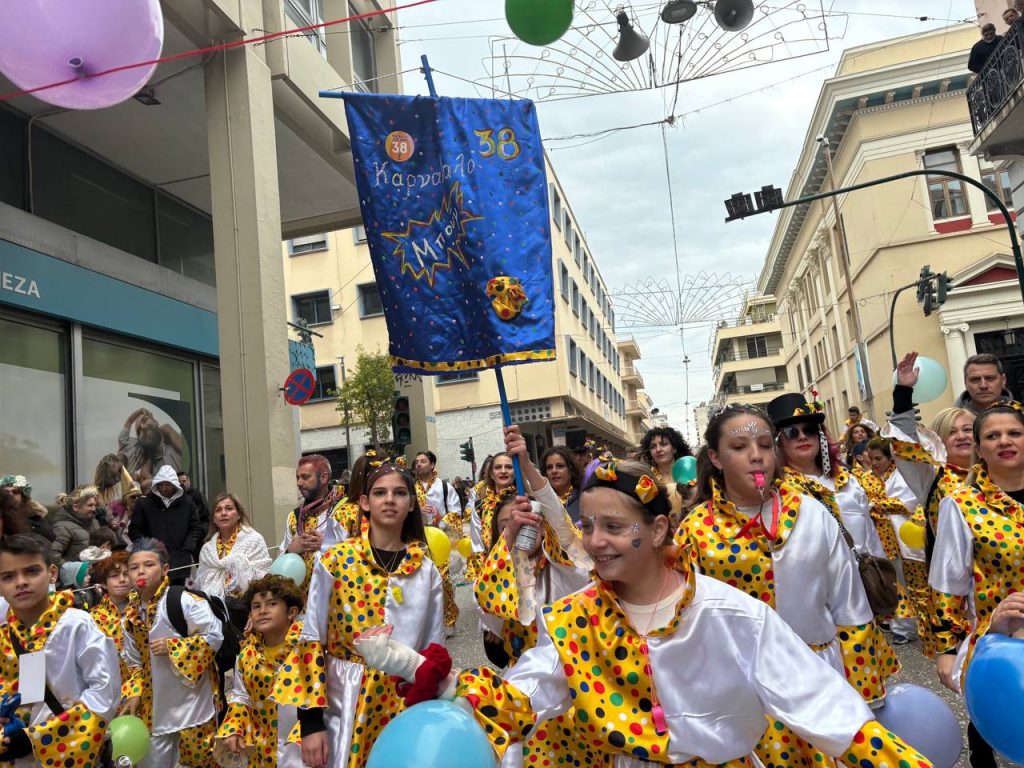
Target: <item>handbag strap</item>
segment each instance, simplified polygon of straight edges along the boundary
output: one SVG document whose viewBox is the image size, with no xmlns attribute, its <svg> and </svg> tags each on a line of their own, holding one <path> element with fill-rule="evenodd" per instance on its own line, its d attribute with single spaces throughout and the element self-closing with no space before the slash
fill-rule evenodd
<svg viewBox="0 0 1024 768">
<path fill-rule="evenodd" d="M 50 688 L 47 680 L 45 685 L 44 694 L 44 701 L 54 716 L 62 715 L 65 710 Z M 13 630 L 9 632 L 11 645 L 17 657 L 21 657 L 25 652 L 24 648 L 17 637 L 16 633 Z"/>
<path fill-rule="evenodd" d="M 841 521 L 840 517 L 834 517 L 846 542 L 850 549 L 855 551 L 855 543 L 853 538 Z"/>
</svg>

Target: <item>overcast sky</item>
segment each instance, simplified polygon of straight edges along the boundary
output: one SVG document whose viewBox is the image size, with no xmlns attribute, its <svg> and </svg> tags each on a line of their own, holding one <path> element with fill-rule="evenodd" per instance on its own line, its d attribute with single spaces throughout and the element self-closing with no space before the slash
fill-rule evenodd
<svg viewBox="0 0 1024 768">
<path fill-rule="evenodd" d="M 776 219 L 767 215 L 725 225 L 723 200 L 739 190 L 751 192 L 768 183 L 786 189 L 823 81 L 832 75 L 843 49 L 975 18 L 972 0 L 902 0 L 895 4 L 872 0 L 825 0 L 831 30 L 846 30 L 842 39 L 830 41 L 829 51 L 681 84 L 675 114 L 687 115 L 667 132 L 681 272 L 693 276 L 704 270 L 752 283 L 760 271 Z M 651 126 L 618 132 L 600 140 L 553 141 L 560 137 L 661 120 L 669 114 L 671 93 L 664 89 L 632 94 L 610 94 L 537 105 L 544 143 L 595 261 L 612 291 L 649 279 L 675 281 L 675 260 L 661 127 Z M 486 76 L 484 61 L 489 55 L 488 36 L 509 34 L 501 2 L 443 0 L 399 14 L 402 66 L 408 68 L 418 65 L 420 54 L 428 54 L 441 95 L 483 96 L 473 85 L 442 73 L 473 80 Z M 677 328 L 618 328 L 619 336 L 632 332 L 639 341 L 643 357 L 639 366 L 654 402 L 693 440 L 692 407 L 714 394 L 708 351 L 712 330 L 709 323 L 686 325 L 685 346 L 690 359 L 689 396 L 681 362 L 684 346 Z M 422 76 L 415 72 L 404 75 L 406 93 L 427 93 Z M 697 321 L 708 311 L 699 302 L 688 314 Z"/>
</svg>

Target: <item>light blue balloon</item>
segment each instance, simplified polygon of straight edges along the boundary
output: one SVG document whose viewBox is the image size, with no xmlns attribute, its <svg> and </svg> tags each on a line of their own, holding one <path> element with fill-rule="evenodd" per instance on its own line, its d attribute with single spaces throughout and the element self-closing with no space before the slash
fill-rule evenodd
<svg viewBox="0 0 1024 768">
<path fill-rule="evenodd" d="M 673 463 L 672 474 L 673 480 L 678 484 L 687 484 L 696 479 L 697 471 L 697 463 L 695 457 L 691 456 L 686 456 L 678 459 Z"/>
<path fill-rule="evenodd" d="M 911 684 L 888 685 L 884 706 L 873 711 L 877 721 L 927 758 L 935 768 L 952 768 L 957 762 L 962 749 L 962 741 L 960 725 L 948 704 L 937 694 L 923 687 Z"/>
<path fill-rule="evenodd" d="M 273 563 L 270 570 L 271 574 L 279 575 L 290 579 L 297 585 L 301 586 L 305 580 L 306 574 L 306 566 L 301 556 L 294 553 L 286 553 L 279 556 Z"/>
<path fill-rule="evenodd" d="M 936 400 L 944 394 L 948 379 L 946 370 L 939 362 L 931 358 L 923 356 L 918 356 L 915 365 L 919 372 L 918 382 L 913 389 L 913 402 L 920 404 L 926 403 Z M 897 384 L 897 371 L 893 372 L 893 385 Z"/>
<path fill-rule="evenodd" d="M 1021 713 L 1024 709 L 1024 640 L 994 634 L 980 637 L 967 670 L 964 690 L 967 709 L 971 720 L 984 740 L 1011 762 L 1024 765 L 1024 741 L 1021 737 Z"/>
<path fill-rule="evenodd" d="M 471 715 L 452 702 L 440 700 L 420 702 L 402 712 L 384 727 L 370 751 L 367 768 L 494 768 L 497 763 L 495 754 L 483 730 Z"/>
</svg>

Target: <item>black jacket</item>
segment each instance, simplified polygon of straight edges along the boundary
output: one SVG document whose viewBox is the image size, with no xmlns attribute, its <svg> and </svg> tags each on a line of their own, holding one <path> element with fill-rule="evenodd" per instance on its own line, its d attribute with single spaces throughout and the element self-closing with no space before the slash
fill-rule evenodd
<svg viewBox="0 0 1024 768">
<path fill-rule="evenodd" d="M 973 45 L 969 56 L 968 69 L 972 72 L 977 73 L 981 71 L 988 59 L 1002 40 L 1002 36 L 996 35 L 992 41 L 980 40 Z"/>
<path fill-rule="evenodd" d="M 193 554 L 204 532 L 194 502 L 187 494 L 180 495 L 167 508 L 154 490 L 137 500 L 132 512 L 128 535 L 134 541 L 142 537 L 152 537 L 164 543 L 168 550 L 171 569 L 191 565 L 194 561 Z M 189 572 L 183 568 L 170 574 L 172 581 L 183 582 Z"/>
</svg>

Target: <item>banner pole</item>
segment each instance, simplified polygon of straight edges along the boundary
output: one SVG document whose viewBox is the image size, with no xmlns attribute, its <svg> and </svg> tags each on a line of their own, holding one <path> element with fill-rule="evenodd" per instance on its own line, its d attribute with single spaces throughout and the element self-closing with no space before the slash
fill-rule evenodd
<svg viewBox="0 0 1024 768">
<path fill-rule="evenodd" d="M 429 64 L 427 55 L 423 54 L 421 57 L 422 68 L 421 69 L 425 77 L 427 83 L 429 95 L 435 98 L 438 96 L 434 83 L 432 75 L 432 71 Z"/>
<path fill-rule="evenodd" d="M 506 427 L 512 426 L 511 414 L 501 367 L 498 365 L 493 368 L 495 374 L 498 388 L 503 425 Z M 518 495 L 525 495 L 525 488 L 518 456 L 512 456 L 513 467 L 517 492 Z"/>
</svg>

